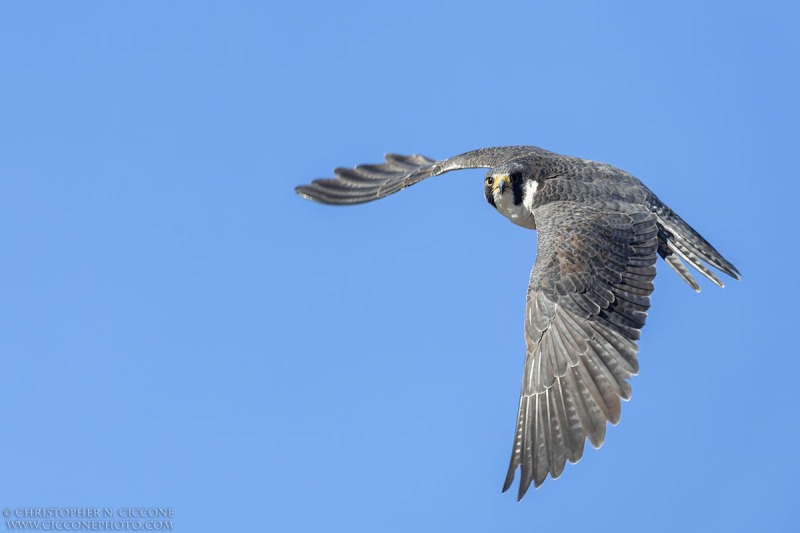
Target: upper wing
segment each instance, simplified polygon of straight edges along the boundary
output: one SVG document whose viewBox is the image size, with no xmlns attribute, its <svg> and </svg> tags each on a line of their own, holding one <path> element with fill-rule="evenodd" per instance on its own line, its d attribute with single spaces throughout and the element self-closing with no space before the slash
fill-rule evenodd
<svg viewBox="0 0 800 533">
<path fill-rule="evenodd" d="M 430 177 L 451 171 L 470 168 L 490 168 L 517 158 L 535 155 L 556 156 L 552 153 L 533 146 L 509 146 L 474 150 L 443 161 L 436 161 L 421 155 L 406 155 L 389 154 L 385 156 L 386 163 L 371 165 L 360 165 L 353 168 L 338 168 L 334 170 L 335 178 L 313 180 L 312 184 L 295 187 L 295 191 L 302 197 L 322 203 L 342 205 L 364 203 L 382 198 Z"/>
<path fill-rule="evenodd" d="M 562 473 L 567 459 L 574 463 L 581 458 L 586 437 L 596 447 L 602 446 L 607 421 L 616 424 L 620 416 L 620 399 L 630 398 L 629 378 L 638 372 L 637 341 L 650 305 L 658 243 L 657 217 L 644 206 L 625 202 L 601 202 L 557 201 L 533 208 L 539 234 L 537 259 L 531 274 L 525 321 L 527 352 L 515 439 L 510 466 L 503 490 L 507 490 L 513 481 L 516 469 L 522 467 L 518 498 L 522 498 L 533 481 L 538 488 L 549 472 L 554 479 Z M 546 182 L 554 191 L 564 186 L 560 177 Z"/>
</svg>

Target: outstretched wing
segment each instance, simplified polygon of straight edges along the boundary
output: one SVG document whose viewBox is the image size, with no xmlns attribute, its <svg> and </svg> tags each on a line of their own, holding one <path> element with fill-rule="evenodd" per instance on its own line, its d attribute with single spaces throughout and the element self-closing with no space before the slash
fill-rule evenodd
<svg viewBox="0 0 800 533">
<path fill-rule="evenodd" d="M 630 398 L 629 378 L 638 372 L 637 341 L 650 305 L 658 243 L 657 216 L 642 205 L 616 201 L 584 201 L 573 197 L 564 201 L 556 201 L 537 206 L 533 210 L 539 234 L 537 259 L 531 274 L 525 321 L 527 352 L 512 458 L 503 491 L 507 491 L 513 481 L 516 469 L 522 468 L 518 499 L 522 498 L 532 482 L 538 487 L 549 473 L 554 479 L 560 476 L 567 460 L 574 463 L 581 458 L 586 437 L 597 448 L 604 442 L 607 421 L 616 424 L 620 417 L 620 400 Z M 572 187 L 562 177 L 546 181 L 543 193 Z"/>
<path fill-rule="evenodd" d="M 342 205 L 364 203 L 382 198 L 412 185 L 429 177 L 455 170 L 474 168 L 490 168 L 514 159 L 538 154 L 545 155 L 556 155 L 540 148 L 528 146 L 511 146 L 505 147 L 485 148 L 468 152 L 443 161 L 436 161 L 421 155 L 408 155 L 386 154 L 384 164 L 362 165 L 351 168 L 338 168 L 334 170 L 335 178 L 317 179 L 310 184 L 296 187 L 295 190 L 300 196 L 320 203 Z"/>
</svg>

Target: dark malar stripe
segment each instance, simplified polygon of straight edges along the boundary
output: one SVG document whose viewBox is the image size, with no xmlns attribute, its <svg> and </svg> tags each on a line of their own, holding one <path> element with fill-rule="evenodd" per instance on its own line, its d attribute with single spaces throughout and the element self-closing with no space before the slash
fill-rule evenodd
<svg viewBox="0 0 800 533">
<path fill-rule="evenodd" d="M 523 202 L 523 198 L 524 194 L 523 187 L 524 179 L 521 173 L 513 173 L 510 177 L 511 185 L 513 193 L 513 197 L 514 205 L 519 205 Z"/>
</svg>

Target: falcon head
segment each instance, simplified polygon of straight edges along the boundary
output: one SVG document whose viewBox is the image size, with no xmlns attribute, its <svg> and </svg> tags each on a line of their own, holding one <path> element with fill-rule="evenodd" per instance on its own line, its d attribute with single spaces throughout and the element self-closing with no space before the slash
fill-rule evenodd
<svg viewBox="0 0 800 533">
<path fill-rule="evenodd" d="M 533 213 L 533 197 L 538 187 L 538 183 L 525 168 L 522 163 L 508 163 L 492 169 L 488 172 L 484 181 L 484 195 L 489 204 L 515 224 L 530 229 L 536 229 Z"/>
</svg>

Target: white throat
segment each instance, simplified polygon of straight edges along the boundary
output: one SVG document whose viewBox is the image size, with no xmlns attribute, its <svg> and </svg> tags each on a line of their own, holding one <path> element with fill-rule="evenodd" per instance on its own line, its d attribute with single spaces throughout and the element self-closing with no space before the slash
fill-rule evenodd
<svg viewBox="0 0 800 533">
<path fill-rule="evenodd" d="M 535 222 L 532 209 L 535 195 L 538 185 L 537 181 L 532 180 L 525 184 L 523 190 L 523 200 L 521 204 L 517 205 L 514 204 L 514 194 L 510 187 L 507 188 L 501 195 L 498 188 L 493 191 L 494 198 L 497 210 L 515 224 L 528 229 L 536 229 Z"/>
</svg>

